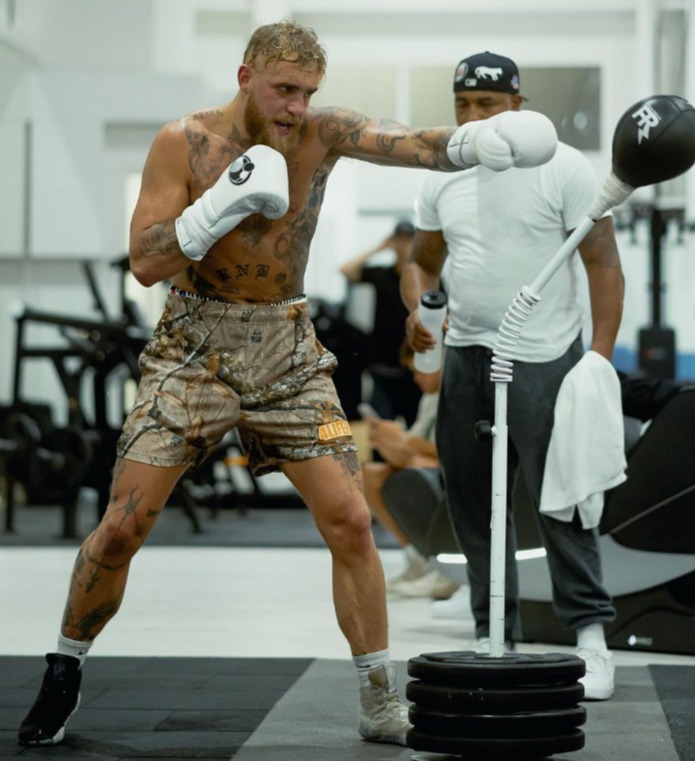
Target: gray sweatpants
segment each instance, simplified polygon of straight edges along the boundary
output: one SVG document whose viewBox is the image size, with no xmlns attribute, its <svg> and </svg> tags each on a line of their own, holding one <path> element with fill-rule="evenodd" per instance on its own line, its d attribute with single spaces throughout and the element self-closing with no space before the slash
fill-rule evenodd
<svg viewBox="0 0 695 761">
<path fill-rule="evenodd" d="M 545 460 L 553 425 L 555 401 L 562 379 L 583 355 L 582 341 L 578 337 L 564 355 L 554 361 L 542 363 L 514 362 L 512 383 L 508 386 L 509 496 L 516 467 L 520 467 L 526 481 L 530 499 L 536 510 L 540 534 L 545 547 L 552 581 L 554 609 L 561 623 L 572 630 L 593 623 L 611 621 L 616 615 L 611 599 L 603 585 L 597 530 L 583 530 L 577 515 L 571 524 L 538 513 Z M 467 568 L 477 637 L 489 636 L 491 482 L 492 474 L 492 442 L 476 440 L 474 433 L 476 421 L 485 420 L 494 421 L 495 384 L 490 381 L 491 350 L 483 347 L 447 347 L 437 420 L 437 448 L 444 475 L 451 520 L 459 544 L 468 561 Z M 508 509 L 505 588 L 505 639 L 519 639 L 521 631 L 518 610 L 518 575 L 515 558 L 516 544 L 513 513 Z"/>
</svg>

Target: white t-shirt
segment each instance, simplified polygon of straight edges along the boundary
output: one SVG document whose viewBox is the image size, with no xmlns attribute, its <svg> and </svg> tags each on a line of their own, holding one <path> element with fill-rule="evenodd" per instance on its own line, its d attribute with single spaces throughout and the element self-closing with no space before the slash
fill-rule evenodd
<svg viewBox="0 0 695 761">
<path fill-rule="evenodd" d="M 553 159 L 540 167 L 494 172 L 482 166 L 454 173 L 430 172 L 426 178 L 416 205 L 416 226 L 427 231 L 442 231 L 448 250 L 447 278 L 449 322 L 445 343 L 452 346 L 482 345 L 493 349 L 499 326 L 505 313 L 522 286 L 531 284 L 564 242 L 568 233 L 584 219 L 597 194 L 596 178 L 590 164 L 580 152 L 561 142 Z M 541 299 L 524 326 L 512 358 L 532 362 L 550 361 L 562 355 L 581 330 L 584 315 L 577 296 L 577 253 L 565 262 L 541 291 Z"/>
</svg>

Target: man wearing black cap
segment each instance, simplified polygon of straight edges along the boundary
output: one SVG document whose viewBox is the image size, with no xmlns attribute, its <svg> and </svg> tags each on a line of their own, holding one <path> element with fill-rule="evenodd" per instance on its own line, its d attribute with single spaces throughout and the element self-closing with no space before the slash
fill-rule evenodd
<svg viewBox="0 0 695 761">
<path fill-rule="evenodd" d="M 407 311 L 400 297 L 400 279 L 403 266 L 410 256 L 415 227 L 408 219 L 398 221 L 391 235 L 368 250 L 345 263 L 341 268 L 341 273 L 352 283 L 369 283 L 374 289 L 374 309 L 373 324 L 368 343 L 368 370 L 372 380 L 372 390 L 369 401 L 382 418 L 391 419 L 402 417 L 407 427 L 412 426 L 416 419 L 421 392 L 413 379 L 411 371 L 402 364 L 400 357 L 401 347 L 405 338 L 405 322 Z M 395 262 L 383 265 L 372 265 L 369 260 L 375 255 L 389 250 L 395 253 Z"/>
<path fill-rule="evenodd" d="M 475 422 L 494 419 L 494 384 L 490 382 L 490 364 L 498 327 L 521 286 L 531 283 L 590 209 L 598 190 L 589 162 L 576 150 L 560 142 L 553 158 L 541 167 L 495 173 L 481 167 L 457 176 L 427 177 L 419 195 L 413 256 L 402 277 L 402 295 L 410 314 L 406 322 L 410 343 L 417 352 L 433 346 L 434 339 L 418 320 L 417 306 L 423 291 L 438 287 L 444 259 L 449 256 L 447 287 L 449 294 L 448 329 L 437 428 L 437 447 L 445 477 L 450 513 L 459 544 L 466 558 L 479 650 L 489 649 L 491 445 L 475 440 Z M 583 311 L 577 299 L 577 271 L 574 257 L 562 265 L 544 289 L 540 305 L 530 316 L 511 355 L 514 360 L 513 382 L 509 386 L 509 468 L 522 470 L 532 502 L 538 508 L 557 395 L 562 380 L 583 355 L 582 333 Z M 554 608 L 562 624 L 577 632 L 578 654 L 586 660 L 585 697 L 605 700 L 613 694 L 613 665 L 602 626 L 616 615 L 611 599 L 602 583 L 597 530 L 583 525 L 576 510 L 568 523 L 539 513 L 539 524 L 553 581 Z M 624 283 L 610 215 L 595 224 L 578 248 L 588 281 L 593 329 L 591 349 L 610 362 L 621 317 Z M 456 67 L 453 86 L 457 124 L 481 123 L 522 107 L 517 64 L 504 56 L 485 52 L 463 59 Z M 507 527 L 505 636 L 510 647 L 519 636 L 518 589 L 513 518 L 509 514 Z"/>
</svg>

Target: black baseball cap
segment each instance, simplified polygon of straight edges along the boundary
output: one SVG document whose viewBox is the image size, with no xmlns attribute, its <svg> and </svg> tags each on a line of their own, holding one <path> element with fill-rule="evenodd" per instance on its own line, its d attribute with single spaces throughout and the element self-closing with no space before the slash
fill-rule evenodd
<svg viewBox="0 0 695 761">
<path fill-rule="evenodd" d="M 486 51 L 467 57 L 460 61 L 455 72 L 453 87 L 453 92 L 472 91 L 478 90 L 503 92 L 516 95 L 520 94 L 520 81 L 518 68 L 514 61 L 509 58 Z"/>
</svg>

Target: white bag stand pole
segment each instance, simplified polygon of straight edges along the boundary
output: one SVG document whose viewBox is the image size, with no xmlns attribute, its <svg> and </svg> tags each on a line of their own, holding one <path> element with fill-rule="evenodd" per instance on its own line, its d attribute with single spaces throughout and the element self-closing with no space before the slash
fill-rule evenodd
<svg viewBox="0 0 695 761">
<path fill-rule="evenodd" d="M 512 382 L 513 366 L 512 354 L 524 325 L 534 308 L 540 301 L 540 292 L 585 236 L 596 221 L 588 216 L 571 234 L 530 286 L 524 286 L 508 309 L 499 327 L 493 354 L 491 379 L 495 384 L 495 415 L 493 428 L 491 531 L 490 577 L 490 657 L 502 658 L 505 651 L 505 591 L 508 439 L 507 416 L 507 384 Z"/>
<path fill-rule="evenodd" d="M 595 223 L 610 209 L 626 200 L 636 187 L 642 187 L 679 176 L 695 165 L 695 154 L 689 132 L 691 123 L 682 133 L 675 132 L 672 141 L 655 142 L 664 134 L 656 132 L 652 138 L 639 121 L 643 108 L 651 109 L 658 125 L 666 118 L 666 127 L 671 130 L 676 121 L 669 111 L 673 106 L 673 97 L 656 95 L 638 102 L 624 113 L 614 131 L 612 168 L 586 217 L 568 238 L 530 286 L 524 286 L 508 309 L 499 327 L 493 354 L 491 379 L 495 384 L 495 423 L 491 430 L 493 435 L 491 547 L 490 624 L 490 657 L 504 656 L 504 615 L 507 476 L 507 383 L 512 382 L 512 362 L 513 352 L 524 324 L 540 299 L 539 293 Z M 693 107 L 683 101 L 690 121 Z"/>
</svg>

